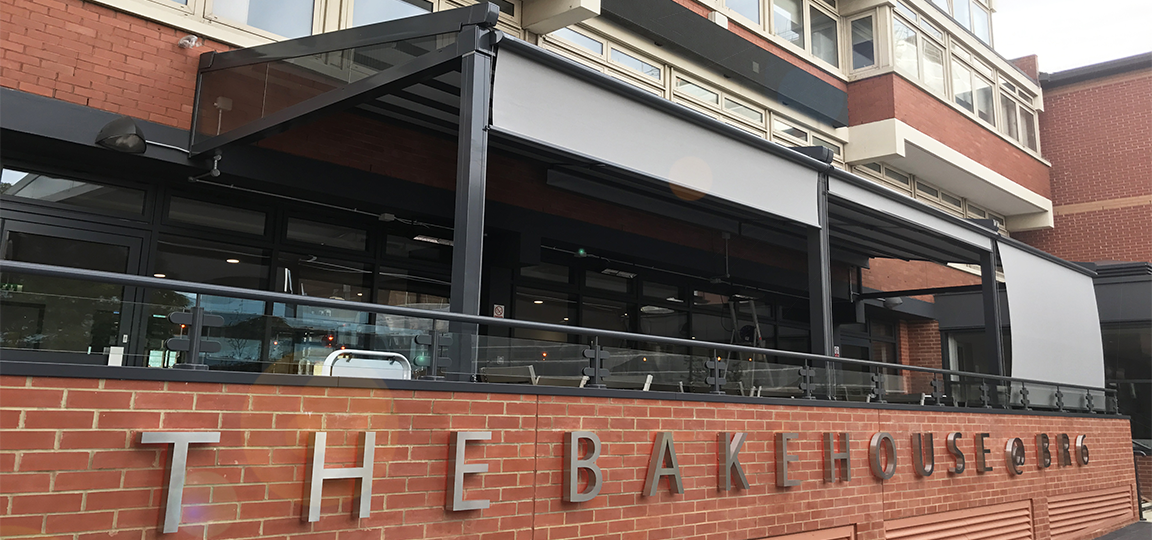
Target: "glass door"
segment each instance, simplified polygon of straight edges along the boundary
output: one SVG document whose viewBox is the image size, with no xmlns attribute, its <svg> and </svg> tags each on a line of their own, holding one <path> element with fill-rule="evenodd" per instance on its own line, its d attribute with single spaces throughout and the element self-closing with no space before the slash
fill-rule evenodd
<svg viewBox="0 0 1152 540">
<path fill-rule="evenodd" d="M 131 321 L 134 314 L 135 288 L 111 284 L 18 273 L 0 272 L 0 348 L 5 359 L 94 364 L 131 365 L 129 358 L 132 345 Z M 2 229 L 2 257 L 9 260 L 119 273 L 137 273 L 142 239 L 137 237 L 6 219 Z"/>
</svg>

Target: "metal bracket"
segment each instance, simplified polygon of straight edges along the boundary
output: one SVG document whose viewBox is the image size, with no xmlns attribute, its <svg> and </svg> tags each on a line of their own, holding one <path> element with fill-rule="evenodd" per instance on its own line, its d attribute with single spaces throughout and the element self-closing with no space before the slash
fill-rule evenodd
<svg viewBox="0 0 1152 540">
<path fill-rule="evenodd" d="M 990 396 L 990 388 L 985 379 L 981 379 L 980 390 L 980 396 L 983 408 L 992 408 Z"/>
<path fill-rule="evenodd" d="M 1028 399 L 1029 391 L 1026 387 L 1022 381 L 1020 390 L 1021 400 L 1021 404 L 1024 410 L 1031 410 L 1030 405 L 1030 400 Z"/>
<path fill-rule="evenodd" d="M 1064 405 L 1064 401 L 1063 399 L 1064 395 L 1059 386 L 1057 384 L 1055 394 L 1057 409 L 1058 411 L 1063 412 L 1065 411 Z"/>
<path fill-rule="evenodd" d="M 711 374 L 706 379 L 706 383 L 712 386 L 711 394 L 725 394 L 722 388 L 726 383 L 725 377 L 726 363 L 717 357 L 717 351 L 713 349 L 712 355 L 706 363 L 705 367 L 710 370 Z M 716 358 L 714 361 L 712 358 Z"/>
<path fill-rule="evenodd" d="M 204 328 L 223 327 L 226 321 L 220 315 L 205 314 L 204 308 L 200 306 L 200 296 L 197 294 L 195 305 L 190 312 L 173 312 L 168 315 L 168 320 L 174 324 L 180 324 L 188 329 L 188 338 L 178 337 L 170 338 L 165 341 L 165 348 L 169 350 L 187 352 L 187 362 L 177 363 L 174 367 L 183 369 L 202 370 L 207 370 L 208 366 L 200 361 L 200 353 L 212 353 L 219 352 L 222 348 L 221 344 L 216 341 L 204 340 L 202 334 Z"/>
<path fill-rule="evenodd" d="M 799 388 L 804 392 L 803 397 L 805 399 L 815 399 L 813 391 L 814 384 L 813 381 L 815 371 L 810 364 L 810 360 L 806 359 L 804 361 L 805 365 L 798 370 L 798 373 L 800 377 Z"/>
<path fill-rule="evenodd" d="M 873 384 L 873 393 L 876 398 L 876 403 L 887 403 L 885 398 L 886 392 L 884 385 L 884 375 L 877 371 L 872 373 L 871 377 Z"/>
<path fill-rule="evenodd" d="M 1091 391 L 1086 391 L 1085 399 L 1087 411 L 1088 413 L 1095 414 L 1094 405 L 1094 398 Z"/>
<path fill-rule="evenodd" d="M 609 359 L 609 354 L 603 350 L 599 343 L 599 336 L 593 339 L 592 347 L 584 350 L 583 356 L 589 360 L 589 366 L 582 369 L 582 373 L 589 377 L 589 382 L 584 385 L 588 388 L 606 388 L 606 385 L 602 382 L 602 378 L 609 375 L 609 371 L 602 368 L 603 361 Z"/>
<path fill-rule="evenodd" d="M 944 394 L 942 389 L 944 381 L 940 379 L 934 378 L 929 382 L 933 389 L 931 395 L 936 405 L 940 406 L 944 406 L 943 400 Z"/>
<path fill-rule="evenodd" d="M 452 345 L 452 335 L 434 331 L 427 334 L 423 334 L 415 336 L 414 340 L 416 344 L 429 346 L 429 365 L 427 371 L 419 378 L 422 380 L 441 380 L 445 378 L 439 375 L 438 371 L 441 359 L 445 362 L 450 363 L 451 359 L 448 357 L 441 357 L 441 352 L 442 348 Z"/>
</svg>

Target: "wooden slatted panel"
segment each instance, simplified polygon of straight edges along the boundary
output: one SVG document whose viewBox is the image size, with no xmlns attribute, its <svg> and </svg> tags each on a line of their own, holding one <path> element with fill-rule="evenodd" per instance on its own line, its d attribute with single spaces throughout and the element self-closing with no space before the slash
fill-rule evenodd
<svg viewBox="0 0 1152 540">
<path fill-rule="evenodd" d="M 1030 501 L 1026 500 L 1007 504 L 979 507 L 957 511 L 931 514 L 885 522 L 886 540 L 1033 540 L 1034 536 L 1032 514 Z"/>
<path fill-rule="evenodd" d="M 1049 516 L 1051 536 L 1053 540 L 1059 540 L 1072 537 L 1093 530 L 1109 526 L 1119 521 L 1134 519 L 1132 504 L 1132 495 L 1129 486 L 1121 486 L 1116 488 L 1074 494 L 1049 499 Z"/>
</svg>

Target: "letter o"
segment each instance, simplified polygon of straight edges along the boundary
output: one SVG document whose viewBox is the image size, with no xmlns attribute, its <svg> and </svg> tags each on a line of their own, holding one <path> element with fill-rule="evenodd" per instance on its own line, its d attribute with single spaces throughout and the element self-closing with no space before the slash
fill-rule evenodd
<svg viewBox="0 0 1152 540">
<path fill-rule="evenodd" d="M 877 478 L 881 480 L 886 480 L 892 477 L 894 474 L 897 461 L 897 455 L 895 446 L 895 442 L 891 434 L 885 432 L 881 432 L 876 434 L 871 438 L 869 446 L 869 461 L 872 474 Z M 881 452 L 887 453 L 887 463 L 881 466 Z"/>
</svg>

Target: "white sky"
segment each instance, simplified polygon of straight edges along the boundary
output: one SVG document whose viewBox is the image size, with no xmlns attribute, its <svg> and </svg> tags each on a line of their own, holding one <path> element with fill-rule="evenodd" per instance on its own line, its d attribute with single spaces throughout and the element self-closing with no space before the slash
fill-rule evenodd
<svg viewBox="0 0 1152 540">
<path fill-rule="evenodd" d="M 995 0 L 997 11 L 993 16 L 995 49 L 1006 58 L 1012 59 L 1037 53 L 1041 71 L 1052 73 L 1152 51 L 1152 0 Z"/>
</svg>

